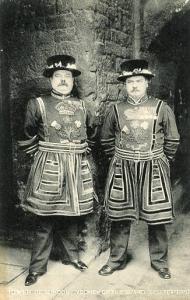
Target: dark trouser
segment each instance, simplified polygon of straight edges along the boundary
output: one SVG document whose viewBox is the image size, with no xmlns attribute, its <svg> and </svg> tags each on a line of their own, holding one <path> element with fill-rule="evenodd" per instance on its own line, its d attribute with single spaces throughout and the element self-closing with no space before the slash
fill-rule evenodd
<svg viewBox="0 0 190 300">
<path fill-rule="evenodd" d="M 37 216 L 37 225 L 35 237 L 33 243 L 31 259 L 29 270 L 29 272 L 36 272 L 42 274 L 47 271 L 47 267 L 48 261 L 52 247 L 53 243 L 53 237 L 55 231 L 57 239 L 59 239 L 59 243 L 62 252 L 66 251 L 67 258 L 71 261 L 78 260 L 78 224 L 80 218 L 74 217 L 58 217 L 54 216 L 50 217 L 43 217 Z"/>
<path fill-rule="evenodd" d="M 111 226 L 110 239 L 110 256 L 107 263 L 110 267 L 115 268 L 126 264 L 127 256 L 128 241 L 129 241 L 131 222 L 129 221 L 120 221 L 116 222 L 112 222 Z M 166 229 L 164 224 L 159 225 L 148 225 L 148 231 L 149 249 L 151 264 L 153 268 L 157 269 L 157 270 L 161 268 L 168 267 L 168 261 L 167 263 L 168 255 L 168 242 Z"/>
</svg>

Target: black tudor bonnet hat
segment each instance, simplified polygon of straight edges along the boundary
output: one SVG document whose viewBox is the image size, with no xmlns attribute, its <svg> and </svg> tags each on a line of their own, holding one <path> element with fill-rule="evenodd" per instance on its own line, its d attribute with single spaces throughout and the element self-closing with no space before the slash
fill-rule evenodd
<svg viewBox="0 0 190 300">
<path fill-rule="evenodd" d="M 133 59 L 131 60 L 127 60 L 123 62 L 120 66 L 121 70 L 121 73 L 117 79 L 117 80 L 122 81 L 124 81 L 129 77 L 141 75 L 149 78 L 155 77 L 154 76 L 150 70 L 148 70 L 148 63 L 146 60 L 140 59 Z"/>
<path fill-rule="evenodd" d="M 75 58 L 69 55 L 55 55 L 50 57 L 47 60 L 47 65 L 43 73 L 44 76 L 47 77 L 51 77 L 56 70 L 67 70 L 71 72 L 72 72 L 74 78 L 80 75 L 82 73 L 77 69 L 76 65 Z"/>
</svg>

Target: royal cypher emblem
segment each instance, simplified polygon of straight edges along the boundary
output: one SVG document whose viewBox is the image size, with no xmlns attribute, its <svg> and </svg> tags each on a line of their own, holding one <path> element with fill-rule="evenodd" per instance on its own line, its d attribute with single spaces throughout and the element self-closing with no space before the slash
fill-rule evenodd
<svg viewBox="0 0 190 300">
<path fill-rule="evenodd" d="M 75 104 L 74 106 L 72 103 L 67 103 L 59 102 L 55 107 L 55 109 L 60 113 L 58 114 L 70 115 L 74 115 L 76 110 Z"/>
</svg>

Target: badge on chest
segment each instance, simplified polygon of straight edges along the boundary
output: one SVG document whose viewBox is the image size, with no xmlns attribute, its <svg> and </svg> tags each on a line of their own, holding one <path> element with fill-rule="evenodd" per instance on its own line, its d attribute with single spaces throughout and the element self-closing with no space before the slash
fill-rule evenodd
<svg viewBox="0 0 190 300">
<path fill-rule="evenodd" d="M 59 114 L 63 115 L 67 115 L 72 116 L 74 115 L 77 108 L 76 107 L 71 101 L 66 102 L 68 103 L 60 102 L 55 106 L 55 108 L 59 113 Z"/>
</svg>

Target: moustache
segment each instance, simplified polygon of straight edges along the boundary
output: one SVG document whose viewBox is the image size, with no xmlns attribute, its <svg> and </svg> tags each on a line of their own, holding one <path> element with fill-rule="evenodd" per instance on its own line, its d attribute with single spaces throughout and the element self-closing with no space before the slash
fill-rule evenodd
<svg viewBox="0 0 190 300">
<path fill-rule="evenodd" d="M 57 85 L 60 86 L 64 86 L 68 87 L 68 84 L 64 83 L 60 83 L 60 84 Z"/>
</svg>

